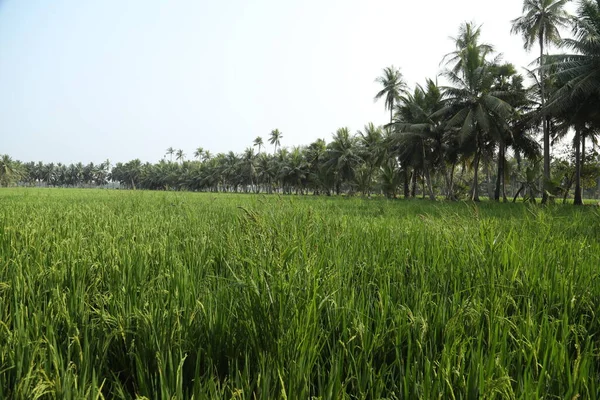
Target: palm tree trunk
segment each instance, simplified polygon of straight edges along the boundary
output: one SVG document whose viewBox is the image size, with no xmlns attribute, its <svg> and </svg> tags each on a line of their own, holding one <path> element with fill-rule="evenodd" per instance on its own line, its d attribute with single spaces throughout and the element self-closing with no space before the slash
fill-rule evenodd
<svg viewBox="0 0 600 400">
<path fill-rule="evenodd" d="M 432 184 L 430 171 L 429 168 L 425 167 L 425 178 L 426 182 L 429 192 L 429 196 L 430 200 L 435 201 L 436 199 Z"/>
<path fill-rule="evenodd" d="M 542 205 L 549 201 L 547 193 L 548 187 L 551 179 L 550 170 L 550 146 L 549 123 L 549 118 L 545 116 L 542 120 L 543 128 L 543 186 Z M 540 69 L 539 74 L 540 86 L 541 104 L 543 110 L 545 106 L 545 85 L 543 65 L 544 47 L 544 30 L 541 28 L 539 35 L 540 57 Z"/>
<path fill-rule="evenodd" d="M 490 201 L 493 198 L 494 194 L 493 192 L 494 190 L 493 184 L 491 178 L 491 172 L 490 165 L 492 160 L 486 160 L 485 165 L 486 174 L 487 180 L 486 184 L 487 188 L 487 196 Z"/>
<path fill-rule="evenodd" d="M 416 197 L 417 179 L 417 173 L 416 169 L 413 169 L 411 180 L 412 187 L 411 190 L 411 197 L 414 198 Z"/>
<path fill-rule="evenodd" d="M 515 194 L 513 199 L 513 203 L 515 203 L 518 197 L 521 192 L 521 191 L 526 187 L 522 184 Z"/>
<path fill-rule="evenodd" d="M 455 200 L 454 189 L 454 180 L 455 170 L 457 163 L 453 161 L 452 165 L 449 178 L 449 193 L 448 191 L 449 200 Z"/>
<path fill-rule="evenodd" d="M 585 164 L 585 152 L 586 154 L 585 148 L 585 144 L 586 140 L 585 135 L 581 135 L 581 154 L 580 169 L 581 173 L 583 172 Z M 585 197 L 584 188 L 581 188 L 581 195 L 582 199 Z"/>
<path fill-rule="evenodd" d="M 405 167 L 404 170 L 404 198 L 406 199 L 410 197 L 410 193 L 409 186 L 410 177 L 408 171 L 408 167 Z"/>
<path fill-rule="evenodd" d="M 441 172 L 444 178 L 445 182 L 445 194 L 446 200 L 450 200 L 451 198 L 451 178 L 448 173 L 447 165 L 446 165 L 445 161 L 442 161 L 441 166 L 442 171 Z"/>
<path fill-rule="evenodd" d="M 581 131 L 580 127 L 576 127 L 575 134 L 574 142 L 575 148 L 575 184 L 574 205 L 583 205 L 581 194 L 581 140 Z"/>
<path fill-rule="evenodd" d="M 564 192 L 563 199 L 563 204 L 565 204 L 567 203 L 567 199 L 574 180 L 575 178 L 575 172 L 573 172 L 570 177 L 568 177 L 567 185 Z"/>
<path fill-rule="evenodd" d="M 478 175 L 480 156 L 479 151 L 477 151 L 475 155 L 473 167 L 474 169 L 474 175 L 472 187 L 471 192 L 471 200 L 473 201 L 480 202 L 479 195 Z"/>
<path fill-rule="evenodd" d="M 504 143 L 500 142 L 499 145 L 498 157 L 496 185 L 494 195 L 494 201 L 500 201 L 500 194 L 503 190 L 504 182 L 504 147 L 505 149 Z"/>
</svg>

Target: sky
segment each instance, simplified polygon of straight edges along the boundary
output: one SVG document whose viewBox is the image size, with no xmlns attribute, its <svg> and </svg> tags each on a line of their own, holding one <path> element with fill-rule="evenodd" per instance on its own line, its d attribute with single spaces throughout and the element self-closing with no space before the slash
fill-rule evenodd
<svg viewBox="0 0 600 400">
<path fill-rule="evenodd" d="M 105 0 L 0 0 L 0 153 L 24 161 L 63 162 L 125 162 L 136 158 L 154 163 L 164 157 L 167 148 L 183 149 L 189 160 L 198 146 L 215 153 L 232 151 L 241 153 L 259 135 L 267 143 L 266 151 L 274 151 L 267 138 L 276 127 L 283 133 L 281 144 L 285 147 L 308 144 L 320 137 L 328 141 L 339 127 L 348 127 L 354 133 L 368 123 L 385 124 L 389 116 L 382 101 L 373 102 L 379 87 L 375 80 L 385 66 L 399 66 L 410 88 L 440 74 L 442 57 L 455 49 L 452 40 L 462 22 L 472 21 L 482 25 L 482 40 L 492 45 L 517 67 L 528 67 L 536 54 L 524 52 L 522 38 L 510 34 L 511 20 L 521 15 L 522 0 L 504 0 L 500 3 L 482 0 L 424 1 L 394 0 Z"/>
</svg>

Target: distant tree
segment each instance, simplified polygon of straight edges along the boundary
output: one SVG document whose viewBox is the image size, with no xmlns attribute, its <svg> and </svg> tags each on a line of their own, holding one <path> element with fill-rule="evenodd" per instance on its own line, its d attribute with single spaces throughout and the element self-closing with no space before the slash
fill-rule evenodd
<svg viewBox="0 0 600 400">
<path fill-rule="evenodd" d="M 569 15 L 564 8 L 569 0 L 524 0 L 523 5 L 523 15 L 513 20 L 511 33 L 522 35 L 525 49 L 529 50 L 537 43 L 540 51 L 539 62 L 540 66 L 539 71 L 540 103 L 543 109 L 546 102 L 546 83 L 544 63 L 544 48 L 551 43 L 558 43 L 560 40 L 560 28 L 568 26 L 570 19 Z M 544 185 L 546 189 L 551 179 L 550 172 L 550 132 L 549 121 L 546 117 L 542 119 L 543 131 L 543 174 L 545 182 Z M 548 198 L 546 190 L 544 190 L 542 202 L 545 203 Z"/>
<path fill-rule="evenodd" d="M 174 155 L 175 153 L 175 149 L 173 147 L 169 147 L 166 151 L 166 155 L 170 156 L 170 161 L 172 162 L 173 153 Z"/>
<path fill-rule="evenodd" d="M 181 163 L 183 163 L 185 156 L 185 154 L 182 149 L 178 149 L 176 153 L 176 159 L 177 161 L 181 161 Z"/>
<path fill-rule="evenodd" d="M 354 179 L 355 167 L 361 163 L 361 160 L 356 138 L 350 134 L 349 129 L 345 127 L 337 130 L 327 148 L 328 159 L 326 165 L 335 173 L 335 190 L 338 195 L 341 191 L 341 186 L 345 183 L 351 183 Z"/>
<path fill-rule="evenodd" d="M 194 157 L 199 160 L 204 156 L 204 151 L 203 147 L 198 147 L 194 152 Z"/>
<path fill-rule="evenodd" d="M 364 177 L 363 192 L 370 196 L 372 188 L 373 176 L 382 162 L 384 154 L 382 146 L 383 146 L 383 135 L 381 127 L 377 127 L 372 123 L 370 123 L 365 126 L 363 131 L 358 131 L 359 139 L 359 143 L 361 147 L 361 157 L 365 165 L 364 172 Z"/>
<path fill-rule="evenodd" d="M 2 187 L 6 187 L 16 182 L 19 178 L 19 173 L 16 162 L 8 155 L 5 154 L 0 157 L 0 184 Z"/>
<path fill-rule="evenodd" d="M 466 151 L 473 155 L 473 168 L 474 176 L 470 196 L 471 201 L 479 201 L 479 189 L 478 174 L 480 162 L 485 154 L 494 148 L 499 132 L 508 129 L 508 123 L 515 109 L 506 101 L 509 94 L 495 89 L 496 77 L 496 60 L 489 62 L 487 58 L 487 48 L 479 46 L 476 42 L 468 44 L 464 51 L 460 50 L 462 68 L 457 74 L 453 69 L 449 69 L 444 72 L 445 77 L 449 80 L 451 86 L 443 88 L 445 98 L 445 106 L 431 116 L 436 117 L 444 116 L 448 119 L 446 123 L 449 128 L 455 128 L 458 133 L 460 142 Z"/>
<path fill-rule="evenodd" d="M 280 141 L 283 136 L 281 132 L 277 129 L 275 129 L 271 131 L 269 140 L 270 144 L 274 145 L 274 154 L 277 153 L 277 149 L 280 145 Z"/>
<path fill-rule="evenodd" d="M 393 112 L 395 103 L 403 93 L 405 93 L 407 87 L 400 69 L 391 66 L 383 69 L 383 74 L 375 80 L 378 83 L 383 87 L 375 96 L 374 100 L 377 101 L 382 98 L 385 98 L 385 109 L 390 111 L 390 125 L 393 121 Z"/>
<path fill-rule="evenodd" d="M 455 74 L 460 75 L 465 71 L 465 63 L 467 59 L 469 50 L 482 54 L 490 54 L 494 52 L 494 48 L 492 45 L 485 43 L 480 43 L 481 29 L 481 25 L 477 26 L 472 22 L 466 22 L 460 25 L 458 35 L 455 37 L 451 37 L 455 44 L 456 51 L 446 54 L 441 61 Z"/>
<path fill-rule="evenodd" d="M 253 144 L 254 147 L 258 147 L 258 153 L 262 152 L 261 151 L 261 149 L 264 144 L 262 137 L 259 136 L 254 139 Z"/>
</svg>

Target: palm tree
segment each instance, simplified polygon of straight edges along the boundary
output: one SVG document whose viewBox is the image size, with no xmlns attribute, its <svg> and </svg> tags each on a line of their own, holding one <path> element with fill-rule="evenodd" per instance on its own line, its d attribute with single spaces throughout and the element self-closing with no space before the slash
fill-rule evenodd
<svg viewBox="0 0 600 400">
<path fill-rule="evenodd" d="M 523 15 L 513 20 L 512 25 L 511 33 L 522 35 L 525 49 L 530 50 L 537 42 L 540 51 L 539 62 L 540 66 L 539 71 L 540 100 L 543 110 L 546 102 L 546 84 L 544 62 L 544 48 L 552 43 L 558 43 L 560 40 L 559 28 L 565 27 L 569 24 L 570 20 L 569 14 L 563 9 L 569 0 L 524 0 L 523 7 Z M 546 191 L 551 179 L 550 166 L 550 139 L 549 120 L 546 117 L 542 118 L 543 134 L 544 180 L 544 190 L 542 202 L 545 203 L 548 198 Z"/>
<path fill-rule="evenodd" d="M 600 1 L 583 0 L 580 5 L 574 28 L 575 38 L 560 41 L 560 46 L 574 52 L 570 54 L 553 55 L 548 57 L 553 74 L 553 78 L 559 82 L 557 90 L 553 93 L 546 110 L 551 113 L 559 113 L 567 108 L 580 107 L 600 96 Z M 596 123 L 600 123 L 600 110 L 593 107 L 588 107 L 587 119 Z"/>
<path fill-rule="evenodd" d="M 446 70 L 444 74 L 453 86 L 443 88 L 447 98 L 444 107 L 432 115 L 432 119 L 444 116 L 448 117 L 447 126 L 459 128 L 459 138 L 464 150 L 473 153 L 473 164 L 474 178 L 470 195 L 471 201 L 479 201 L 478 182 L 478 175 L 479 163 L 486 151 L 490 151 L 501 132 L 509 129 L 508 123 L 514 111 L 513 107 L 504 100 L 508 94 L 498 90 L 494 85 L 496 76 L 494 72 L 496 59 L 491 63 L 486 60 L 487 51 L 472 43 L 462 54 L 462 69 L 460 75 L 451 70 Z"/>
<path fill-rule="evenodd" d="M 357 141 L 355 137 L 351 136 L 348 128 L 340 128 L 335 133 L 332 140 L 327 147 L 328 159 L 326 163 L 327 167 L 331 169 L 336 174 L 335 185 L 336 194 L 340 194 L 341 186 L 344 182 L 351 182 L 354 178 L 355 167 L 361 162 L 358 145 L 356 146 Z"/>
<path fill-rule="evenodd" d="M 364 131 L 359 131 L 359 142 L 362 147 L 361 156 L 366 167 L 365 174 L 365 188 L 368 196 L 370 196 L 372 181 L 372 177 L 375 171 L 382 162 L 384 154 L 382 147 L 383 139 L 383 135 L 381 127 L 376 127 L 373 123 L 369 123 L 364 127 Z"/>
<path fill-rule="evenodd" d="M 303 153 L 305 149 L 297 146 L 292 148 L 292 149 L 281 168 L 281 176 L 283 184 L 288 187 L 288 193 L 291 192 L 291 188 L 295 188 L 296 193 L 304 194 L 305 187 L 307 182 L 306 181 L 309 174 L 308 166 L 309 166 Z"/>
<path fill-rule="evenodd" d="M 256 158 L 253 147 L 247 147 L 243 154 L 242 161 L 242 169 L 244 178 L 246 178 L 251 190 L 255 190 L 259 186 L 255 186 L 256 182 Z"/>
<path fill-rule="evenodd" d="M 198 147 L 194 152 L 194 157 L 199 160 L 204 156 L 204 148 L 202 147 Z"/>
<path fill-rule="evenodd" d="M 258 146 L 258 153 L 262 152 L 261 151 L 261 148 L 264 144 L 262 137 L 259 136 L 254 139 L 253 144 L 254 147 Z"/>
<path fill-rule="evenodd" d="M 275 129 L 271 131 L 269 141 L 270 144 L 274 145 L 274 155 L 277 151 L 277 147 L 280 146 L 280 140 L 283 136 L 281 132 L 277 129 Z"/>
<path fill-rule="evenodd" d="M 18 179 L 18 171 L 14 162 L 9 155 L 3 154 L 0 159 L 0 185 L 4 187 L 8 186 Z"/>
<path fill-rule="evenodd" d="M 547 57 L 549 64 L 547 68 L 556 87 L 545 107 L 545 112 L 563 122 L 562 134 L 570 127 L 575 127 L 574 145 L 575 149 L 575 205 L 582 204 L 580 187 L 582 160 L 585 156 L 585 138 L 595 136 L 600 126 L 600 111 L 597 106 L 600 99 L 600 1 L 583 0 L 580 4 L 573 29 L 574 38 L 561 40 L 559 46 L 572 50 L 572 54 L 561 54 Z"/>
<path fill-rule="evenodd" d="M 540 158 L 539 145 L 532 135 L 536 122 L 529 117 L 535 104 L 531 98 L 531 92 L 525 89 L 523 76 L 517 73 L 512 63 L 491 66 L 491 71 L 494 76 L 493 90 L 514 108 L 515 112 L 511 116 L 504 127 L 509 129 L 498 129 L 494 131 L 494 141 L 498 148 L 497 159 L 496 187 L 494 191 L 494 199 L 499 202 L 501 197 L 507 202 L 505 193 L 506 151 L 511 146 L 516 157 L 523 155 L 531 159 Z"/>
<path fill-rule="evenodd" d="M 308 164 L 309 175 L 315 195 L 321 193 L 321 191 L 331 196 L 331 188 L 333 187 L 335 179 L 334 175 L 330 169 L 325 165 L 327 161 L 327 146 L 324 139 L 318 139 L 308 146 L 305 151 L 305 157 Z"/>
<path fill-rule="evenodd" d="M 441 170 L 446 180 L 447 192 L 447 198 L 453 197 L 451 193 L 451 181 L 446 173 L 445 152 L 445 143 L 448 139 L 448 132 L 442 115 L 435 115 L 443 106 L 443 96 L 438 86 L 430 78 L 424 88 L 418 84 L 413 93 L 403 96 L 397 110 L 397 121 L 395 125 L 396 130 L 392 141 L 403 164 L 411 165 L 416 169 L 423 171 L 426 183 L 428 187 L 430 199 L 435 200 L 435 196 L 432 183 L 431 172 L 438 168 Z"/>
<path fill-rule="evenodd" d="M 385 109 L 390 111 L 390 125 L 393 121 L 393 112 L 395 103 L 403 93 L 405 93 L 407 86 L 399 69 L 392 66 L 383 69 L 383 74 L 374 81 L 381 84 L 383 88 L 375 95 L 374 101 L 377 101 L 385 96 Z"/>
<path fill-rule="evenodd" d="M 169 155 L 170 156 L 170 160 L 172 163 L 172 157 L 175 152 L 175 149 L 173 147 L 169 147 L 166 151 L 166 155 Z"/>
<path fill-rule="evenodd" d="M 458 36 L 450 38 L 454 41 L 456 47 L 455 51 L 447 54 L 442 58 L 442 63 L 446 62 L 446 65 L 455 64 L 451 68 L 452 72 L 459 75 L 465 68 L 464 62 L 466 59 L 466 54 L 469 48 L 483 54 L 490 54 L 494 52 L 494 49 L 492 45 L 484 43 L 478 43 L 481 35 L 481 25 L 477 26 L 472 22 L 466 22 L 460 25 Z"/>
<path fill-rule="evenodd" d="M 177 161 L 181 161 L 183 163 L 185 155 L 182 149 L 178 149 L 176 153 L 176 159 Z"/>
</svg>

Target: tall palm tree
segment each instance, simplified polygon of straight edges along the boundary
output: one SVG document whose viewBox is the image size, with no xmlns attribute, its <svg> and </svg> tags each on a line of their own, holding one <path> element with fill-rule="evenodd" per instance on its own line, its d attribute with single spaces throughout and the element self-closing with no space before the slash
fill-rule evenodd
<svg viewBox="0 0 600 400">
<path fill-rule="evenodd" d="M 180 149 L 176 151 L 176 159 L 177 161 L 181 161 L 183 163 L 185 155 L 182 149 Z"/>
<path fill-rule="evenodd" d="M 242 165 L 241 169 L 244 176 L 243 177 L 246 181 L 246 183 L 250 186 L 250 190 L 254 190 L 258 187 L 255 186 L 256 182 L 256 157 L 253 147 L 247 147 L 243 153 L 241 161 Z"/>
<path fill-rule="evenodd" d="M 253 146 L 256 147 L 258 146 L 258 153 L 262 152 L 261 151 L 262 146 L 264 145 L 263 138 L 259 136 L 255 138 L 253 142 Z"/>
<path fill-rule="evenodd" d="M 11 157 L 5 154 L 0 157 L 0 186 L 6 187 L 14 182 L 18 177 L 18 172 L 14 162 Z"/>
<path fill-rule="evenodd" d="M 443 108 L 443 96 L 439 87 L 432 80 L 428 80 L 425 89 L 418 84 L 413 93 L 402 97 L 397 112 L 396 132 L 394 134 L 393 142 L 402 163 L 411 165 L 416 169 L 422 170 L 429 190 L 430 199 L 435 200 L 435 196 L 432 183 L 431 172 L 438 168 L 443 172 L 447 185 L 447 197 L 452 198 L 451 185 L 446 172 L 445 155 L 445 142 L 448 136 L 443 116 L 433 114 Z"/>
<path fill-rule="evenodd" d="M 493 139 L 498 149 L 497 156 L 497 163 L 496 186 L 494 193 L 494 199 L 499 202 L 501 197 L 507 202 L 505 193 L 506 155 L 507 150 L 510 146 L 517 157 L 523 155 L 531 159 L 540 158 L 539 145 L 532 134 L 535 126 L 535 119 L 529 118 L 529 114 L 537 114 L 532 111 L 536 103 L 531 98 L 531 93 L 523 85 L 524 79 L 522 75 L 518 74 L 513 64 L 507 63 L 491 66 L 491 71 L 494 76 L 493 90 L 514 108 L 515 112 L 511 116 L 504 127 L 509 129 L 498 129 L 494 131 L 495 135 Z"/>
<path fill-rule="evenodd" d="M 556 113 L 575 106 L 583 106 L 592 99 L 600 97 L 600 1 L 583 0 L 580 4 L 574 30 L 575 38 L 561 40 L 560 45 L 573 53 L 554 55 L 547 57 L 555 79 L 560 87 L 553 93 L 547 107 L 548 112 Z M 587 117 L 589 121 L 600 121 L 600 112 L 597 108 L 589 107 L 590 112 Z"/>
<path fill-rule="evenodd" d="M 175 149 L 173 147 L 169 147 L 166 151 L 166 155 L 169 155 L 170 157 L 170 158 L 171 163 L 172 161 L 173 154 L 175 154 Z"/>
<path fill-rule="evenodd" d="M 450 68 L 454 74 L 460 74 L 465 68 L 464 62 L 466 59 L 466 54 L 469 49 L 474 50 L 482 54 L 490 54 L 494 52 L 494 49 L 492 45 L 485 43 L 480 43 L 479 41 L 481 34 L 481 25 L 477 26 L 472 22 L 466 22 L 460 25 L 459 34 L 455 37 L 450 37 L 454 42 L 456 47 L 456 51 L 446 54 L 441 61 L 448 66 L 455 64 Z"/>
<path fill-rule="evenodd" d="M 341 187 L 344 182 L 351 182 L 354 178 L 355 167 L 361 162 L 359 151 L 356 138 L 350 134 L 349 129 L 344 127 L 337 130 L 327 148 L 328 158 L 326 164 L 328 168 L 335 173 L 335 189 L 337 194 L 341 192 Z"/>
<path fill-rule="evenodd" d="M 274 155 L 277 151 L 277 147 L 280 146 L 280 140 L 283 136 L 281 132 L 277 129 L 275 129 L 271 131 L 269 141 L 270 144 L 274 145 Z"/>
<path fill-rule="evenodd" d="M 204 148 L 202 147 L 198 147 L 194 152 L 194 157 L 199 160 L 204 156 Z"/>
<path fill-rule="evenodd" d="M 318 139 L 308 146 L 305 151 L 305 157 L 308 164 L 309 175 L 312 182 L 313 189 L 315 194 L 321 193 L 321 191 L 329 195 L 334 184 L 334 173 L 325 165 L 327 161 L 327 146 L 325 140 L 321 139 Z"/>
<path fill-rule="evenodd" d="M 562 120 L 565 125 L 562 130 L 563 134 L 570 125 L 575 128 L 574 146 L 575 150 L 575 183 L 576 187 L 575 196 L 575 205 L 583 204 L 581 196 L 580 185 L 582 163 L 585 156 L 585 138 L 595 136 L 600 128 L 600 111 L 597 106 L 600 101 L 600 0 L 582 0 L 578 9 L 573 30 L 574 38 L 565 39 L 560 41 L 560 46 L 571 51 L 571 54 L 560 54 L 547 57 L 549 64 L 548 69 L 551 73 L 551 77 L 556 86 L 546 106 L 546 112 L 557 119 Z"/>
<path fill-rule="evenodd" d="M 463 55 L 461 75 L 447 69 L 444 74 L 453 86 L 443 88 L 447 98 L 444 107 L 432 115 L 433 119 L 442 116 L 448 117 L 447 126 L 459 128 L 459 138 L 466 151 L 472 152 L 474 177 L 470 195 L 471 201 L 479 201 L 478 176 L 479 164 L 483 155 L 493 147 L 501 131 L 509 130 L 508 123 L 514 111 L 513 107 L 505 101 L 507 94 L 497 90 L 494 85 L 496 76 L 494 72 L 496 60 L 489 62 L 486 58 L 487 52 L 475 45 L 467 47 Z"/>
<path fill-rule="evenodd" d="M 542 110 L 546 102 L 546 84 L 544 62 L 544 48 L 553 43 L 557 44 L 560 40 L 560 34 L 559 29 L 568 26 L 570 19 L 569 15 L 564 8 L 566 4 L 569 0 L 524 0 L 523 5 L 523 15 L 513 20 L 512 25 L 511 33 L 522 35 L 525 49 L 530 51 L 537 42 L 539 49 L 539 62 L 540 66 L 539 71 L 540 99 Z M 546 202 L 548 198 L 547 193 L 547 186 L 551 180 L 550 163 L 550 137 L 549 120 L 546 117 L 542 118 L 543 137 L 544 176 L 545 184 L 543 198 L 542 202 Z"/>
<path fill-rule="evenodd" d="M 362 148 L 361 157 L 366 167 L 365 181 L 365 188 L 368 196 L 370 196 L 373 175 L 376 169 L 378 169 L 382 162 L 384 155 L 382 143 L 383 143 L 383 133 L 381 127 L 377 127 L 372 123 L 365 125 L 364 130 L 358 132 L 359 138 L 359 142 Z"/>
<path fill-rule="evenodd" d="M 377 101 L 382 98 L 385 98 L 385 109 L 390 111 L 390 125 L 393 121 L 393 112 L 395 103 L 404 92 L 405 94 L 407 86 L 399 69 L 392 66 L 383 69 L 382 76 L 376 78 L 375 82 L 379 83 L 383 88 L 375 95 L 374 101 Z"/>
</svg>

